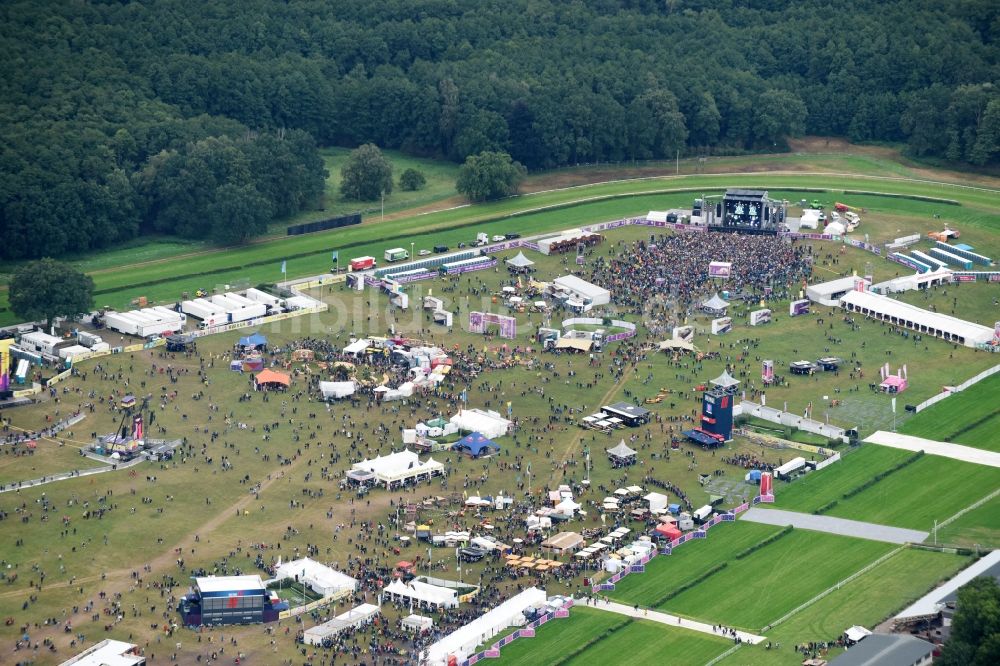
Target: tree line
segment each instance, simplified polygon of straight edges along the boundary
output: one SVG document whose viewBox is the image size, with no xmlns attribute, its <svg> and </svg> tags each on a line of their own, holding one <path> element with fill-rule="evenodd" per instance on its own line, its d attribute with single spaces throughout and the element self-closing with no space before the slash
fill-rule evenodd
<svg viewBox="0 0 1000 666">
<path fill-rule="evenodd" d="M 1000 146 L 1000 91 L 997 87 L 999 19 L 990 0 L 941 3 L 930 0 L 599 0 L 488 0 L 474 4 L 442 0 L 298 0 L 294 2 L 197 0 L 67 3 L 54 0 L 20 0 L 0 7 L 0 33 L 7 66 L 0 80 L 0 111 L 4 119 L 0 145 L 2 257 L 11 258 L 94 248 L 150 231 L 213 237 L 239 219 L 251 234 L 265 223 L 314 203 L 324 174 L 313 144 L 357 146 L 365 143 L 459 161 L 484 152 L 502 152 L 530 169 L 585 163 L 774 149 L 788 136 L 804 132 L 867 141 L 904 142 L 911 154 L 979 164 L 995 164 Z M 183 177 L 202 186 L 188 193 Z"/>
</svg>

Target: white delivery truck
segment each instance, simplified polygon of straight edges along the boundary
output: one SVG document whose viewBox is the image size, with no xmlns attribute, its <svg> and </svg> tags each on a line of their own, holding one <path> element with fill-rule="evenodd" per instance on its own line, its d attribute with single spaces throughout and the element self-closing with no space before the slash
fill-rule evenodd
<svg viewBox="0 0 1000 666">
<path fill-rule="evenodd" d="M 696 523 L 701 524 L 709 520 L 713 512 L 713 509 L 711 505 L 704 505 L 693 512 L 692 517 Z"/>
<path fill-rule="evenodd" d="M 388 262 L 393 262 L 405 260 L 409 258 L 409 252 L 402 248 L 393 248 L 384 251 L 384 259 Z"/>
</svg>

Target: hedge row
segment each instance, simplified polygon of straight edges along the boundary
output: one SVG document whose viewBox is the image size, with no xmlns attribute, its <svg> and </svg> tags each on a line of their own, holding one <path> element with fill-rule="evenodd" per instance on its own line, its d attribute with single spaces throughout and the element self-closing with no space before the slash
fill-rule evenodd
<svg viewBox="0 0 1000 666">
<path fill-rule="evenodd" d="M 601 633 L 593 637 L 562 656 L 558 659 L 550 664 L 550 666 L 561 666 L 581 654 L 585 651 L 604 639 L 633 622 L 634 618 L 626 618 L 621 622 L 610 627 Z"/>
<path fill-rule="evenodd" d="M 650 607 L 658 607 L 673 598 L 705 581 L 707 579 L 723 570 L 728 566 L 728 562 L 723 562 L 710 569 L 700 576 L 696 578 L 668 593 L 654 602 Z"/>
<path fill-rule="evenodd" d="M 836 507 L 839 503 L 839 500 L 835 499 L 819 507 L 811 513 L 815 515 L 819 515 L 824 514 Z"/>
<path fill-rule="evenodd" d="M 842 495 L 842 499 L 849 499 L 854 496 L 869 488 L 890 475 L 912 464 L 924 456 L 924 451 L 919 451 L 894 466 L 884 471 L 879 473 L 860 485 Z"/>
<path fill-rule="evenodd" d="M 784 528 L 779 532 L 766 538 L 759 542 L 739 552 L 735 555 L 735 559 L 738 560 L 743 559 L 761 548 L 773 543 L 793 532 L 793 526 L 789 525 Z"/>
</svg>

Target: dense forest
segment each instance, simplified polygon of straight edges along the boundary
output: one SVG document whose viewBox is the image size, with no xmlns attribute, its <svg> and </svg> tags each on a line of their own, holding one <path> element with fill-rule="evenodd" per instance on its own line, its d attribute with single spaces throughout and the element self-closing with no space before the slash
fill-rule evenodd
<svg viewBox="0 0 1000 666">
<path fill-rule="evenodd" d="M 998 88 L 1000 20 L 996 0 L 522 0 L 240 0 L 25 0 L 0 6 L 3 72 L 0 76 L 0 258 L 34 257 L 97 248 L 151 231 L 234 243 L 260 232 L 267 223 L 320 203 L 324 174 L 316 146 L 366 143 L 460 161 L 483 151 L 505 151 L 532 170 L 570 164 L 768 149 L 797 133 L 844 136 L 856 141 L 901 141 L 911 153 L 980 165 L 996 162 L 1000 145 L 1000 92 Z"/>
</svg>

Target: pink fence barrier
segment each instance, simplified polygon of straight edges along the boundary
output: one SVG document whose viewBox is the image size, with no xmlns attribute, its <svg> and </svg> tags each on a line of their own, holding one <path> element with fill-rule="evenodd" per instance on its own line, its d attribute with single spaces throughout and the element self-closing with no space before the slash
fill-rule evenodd
<svg viewBox="0 0 1000 666">
<path fill-rule="evenodd" d="M 487 649 L 470 656 L 467 660 L 460 662 L 460 666 L 471 666 L 483 659 L 499 658 L 503 647 L 520 638 L 530 638 L 535 636 L 535 630 L 539 627 L 554 619 L 568 618 L 570 614 L 570 609 L 575 603 L 570 598 L 563 607 L 554 611 L 541 616 L 524 627 L 506 636 L 493 644 Z"/>
</svg>

